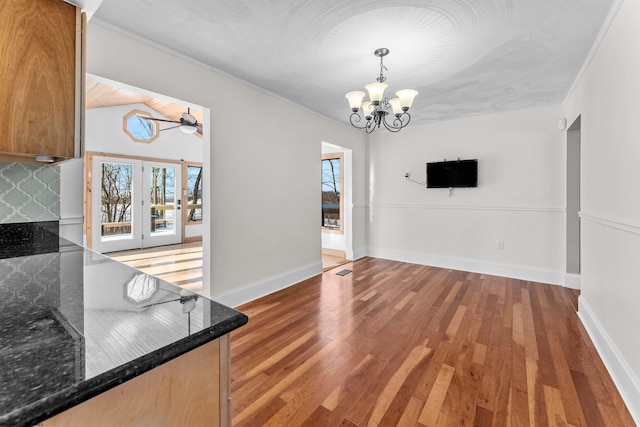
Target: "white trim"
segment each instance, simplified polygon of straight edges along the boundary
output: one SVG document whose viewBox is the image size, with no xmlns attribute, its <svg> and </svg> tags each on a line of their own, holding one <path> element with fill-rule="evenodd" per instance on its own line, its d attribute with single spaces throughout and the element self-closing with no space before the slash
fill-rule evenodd
<svg viewBox="0 0 640 427">
<path fill-rule="evenodd" d="M 564 283 L 564 287 L 572 289 L 580 290 L 581 288 L 581 276 L 578 274 L 573 274 L 567 273 L 566 275 L 565 273 Z"/>
<path fill-rule="evenodd" d="M 369 248 L 368 252 L 369 256 L 417 264 L 492 275 L 537 282 L 558 285 L 564 285 L 564 273 L 562 272 L 527 266 L 497 263 L 486 261 L 449 257 L 438 255 L 423 253 L 389 250 L 382 248 Z"/>
<path fill-rule="evenodd" d="M 353 252 L 353 261 L 363 258 L 368 256 L 368 249 L 366 248 L 362 248 L 358 249 L 355 249 Z"/>
<path fill-rule="evenodd" d="M 598 32 L 590 49 L 586 56 L 584 61 L 579 71 L 575 77 L 563 101 L 563 105 L 566 105 L 569 99 L 570 98 L 589 67 L 608 31 L 618 11 L 624 0 L 613 0 L 613 3 L 604 18 Z"/>
<path fill-rule="evenodd" d="M 71 217 L 61 218 L 59 221 L 59 225 L 62 226 L 70 225 L 83 224 L 84 218 L 83 216 L 69 216 Z"/>
<path fill-rule="evenodd" d="M 631 233 L 640 235 L 640 223 L 616 218 L 603 216 L 601 215 L 587 214 L 583 212 L 579 212 L 580 219 L 606 226 Z"/>
<path fill-rule="evenodd" d="M 561 213 L 565 213 L 566 209 L 563 207 L 544 207 L 522 206 L 476 206 L 454 205 L 417 204 L 371 204 L 371 208 L 403 209 L 442 210 L 467 210 L 474 211 L 478 210 L 483 211 L 507 211 L 538 212 Z"/>
<path fill-rule="evenodd" d="M 64 239 L 68 240 L 79 245 L 83 245 L 84 241 L 83 236 L 83 228 L 84 220 L 83 216 L 74 216 L 72 217 L 63 218 L 59 220 L 59 236 Z"/>
<path fill-rule="evenodd" d="M 581 295 L 578 300 L 578 315 L 594 344 L 597 351 L 619 392 L 636 424 L 640 426 L 640 380 L 631 368 L 591 309 L 584 297 Z"/>
<path fill-rule="evenodd" d="M 322 274 L 322 263 L 318 262 L 303 266 L 297 269 L 273 276 L 236 289 L 211 296 L 213 300 L 229 307 L 236 307 L 259 298 L 283 289 L 320 274 Z"/>
</svg>

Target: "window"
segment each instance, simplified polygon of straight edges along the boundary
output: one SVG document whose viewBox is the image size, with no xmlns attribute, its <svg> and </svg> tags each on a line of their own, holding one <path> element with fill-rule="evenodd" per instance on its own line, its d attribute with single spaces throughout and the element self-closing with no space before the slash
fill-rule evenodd
<svg viewBox="0 0 640 427">
<path fill-rule="evenodd" d="M 329 154 L 323 154 L 322 159 L 322 226 L 324 231 L 343 233 L 343 203 L 342 199 L 343 185 L 343 178 L 342 174 L 343 166 L 343 157 L 342 153 L 333 153 Z"/>
<path fill-rule="evenodd" d="M 202 165 L 198 164 L 189 164 L 187 167 L 187 205 L 188 209 L 187 218 L 187 223 L 202 222 L 202 191 L 203 187 L 202 170 Z"/>
<path fill-rule="evenodd" d="M 148 120 L 144 117 L 151 117 L 149 113 L 138 110 L 134 110 L 124 116 L 124 124 L 123 124 L 125 133 L 135 142 L 150 143 L 158 137 L 159 133 L 157 123 L 151 120 Z"/>
</svg>

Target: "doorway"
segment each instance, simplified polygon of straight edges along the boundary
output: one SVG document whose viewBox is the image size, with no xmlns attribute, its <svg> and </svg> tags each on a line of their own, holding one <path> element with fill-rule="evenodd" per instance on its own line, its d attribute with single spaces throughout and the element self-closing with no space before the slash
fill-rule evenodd
<svg viewBox="0 0 640 427">
<path fill-rule="evenodd" d="M 180 164 L 116 157 L 93 156 L 92 161 L 91 185 L 92 191 L 92 237 L 93 249 L 102 253 L 182 243 L 182 210 L 181 190 L 182 169 Z"/>
<path fill-rule="evenodd" d="M 321 233 L 323 270 L 330 269 L 353 260 L 352 233 L 352 150 L 333 144 L 322 142 L 321 192 L 322 196 L 321 205 Z"/>
<path fill-rule="evenodd" d="M 576 289 L 580 289 L 580 275 L 581 271 L 580 258 L 580 218 L 579 218 L 581 199 L 580 195 L 581 189 L 581 163 L 580 159 L 581 155 L 581 116 L 579 116 L 567 130 L 566 201 L 566 265 L 565 286 Z"/>
</svg>

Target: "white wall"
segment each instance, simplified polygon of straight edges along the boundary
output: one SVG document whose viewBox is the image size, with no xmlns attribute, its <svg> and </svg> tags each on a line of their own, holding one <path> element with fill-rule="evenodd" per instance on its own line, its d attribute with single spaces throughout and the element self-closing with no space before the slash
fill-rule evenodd
<svg viewBox="0 0 640 427">
<path fill-rule="evenodd" d="M 371 135 L 371 149 L 370 179 L 372 183 L 370 232 L 369 237 L 370 253 L 374 256 L 560 284 L 564 278 L 564 140 L 557 126 L 564 113 L 561 105 L 523 111 L 448 122 L 427 126 L 407 128 L 397 134 L 382 133 Z M 455 188 L 450 198 L 448 189 L 430 189 L 404 178 L 407 171 L 411 179 L 422 182 L 426 181 L 426 162 L 458 159 L 478 159 L 478 188 Z M 497 249 L 497 241 L 504 242 L 504 249 Z"/>
<path fill-rule="evenodd" d="M 364 178 L 366 171 L 366 149 L 364 136 L 350 128 L 326 119 L 247 85 L 90 23 L 88 32 L 87 69 L 90 73 L 211 108 L 210 125 L 210 146 L 205 145 L 205 180 L 211 193 L 204 192 L 211 204 L 210 233 L 205 230 L 204 247 L 210 274 L 205 267 L 205 282 L 210 282 L 210 295 L 232 306 L 294 283 L 321 272 L 321 237 L 318 229 L 320 161 L 321 155 L 320 143 L 324 141 L 353 149 L 354 200 L 359 207 L 354 213 L 353 249 L 365 254 L 366 191 Z"/>
<path fill-rule="evenodd" d="M 74 243 L 81 245 L 83 244 L 83 183 L 84 179 L 83 174 L 83 159 L 72 159 L 59 164 L 60 170 L 60 236 Z"/>
<path fill-rule="evenodd" d="M 640 39 L 640 3 L 636 1 L 624 1 L 590 65 L 567 103 L 567 113 L 569 124 L 581 114 L 582 177 L 581 182 L 581 289 L 579 313 L 636 421 L 640 425 L 640 341 L 637 330 L 640 325 L 640 146 L 640 128 L 637 123 L 640 110 L 640 50 L 634 47 Z"/>
</svg>

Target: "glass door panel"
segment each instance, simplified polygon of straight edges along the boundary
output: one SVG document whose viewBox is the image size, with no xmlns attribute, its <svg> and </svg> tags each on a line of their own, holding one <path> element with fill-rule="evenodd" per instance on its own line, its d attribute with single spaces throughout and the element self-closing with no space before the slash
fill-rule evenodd
<svg viewBox="0 0 640 427">
<path fill-rule="evenodd" d="M 102 240 L 115 239 L 131 238 L 132 236 L 133 186 L 133 165 L 130 164 L 106 162 L 102 164 L 100 225 Z"/>
<path fill-rule="evenodd" d="M 140 247 L 141 236 L 140 235 L 139 198 L 136 193 L 140 177 L 140 161 L 102 157 L 94 156 L 92 168 L 92 248 L 100 252 L 106 252 L 122 250 Z"/>
<path fill-rule="evenodd" d="M 145 191 L 149 208 L 145 228 L 145 238 L 143 242 L 143 247 L 180 243 L 182 227 L 181 220 L 181 165 L 145 162 L 144 167 Z"/>
</svg>

